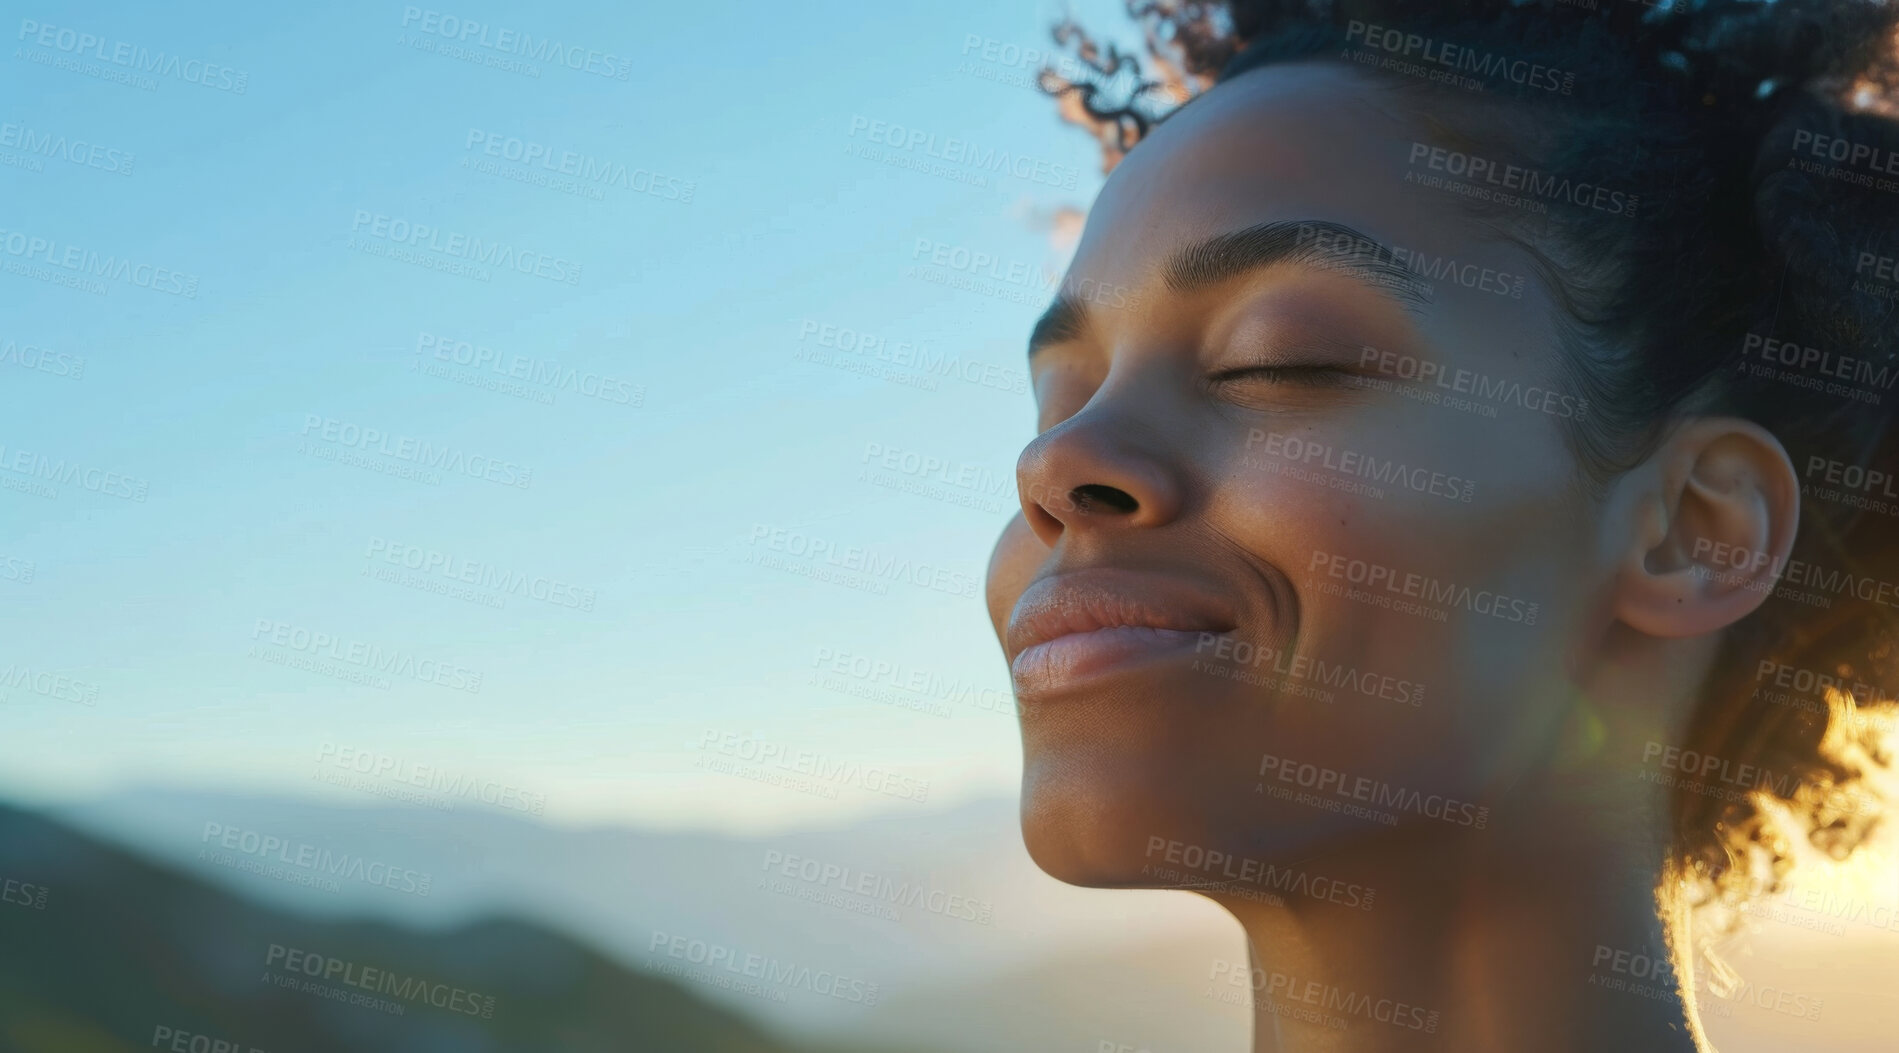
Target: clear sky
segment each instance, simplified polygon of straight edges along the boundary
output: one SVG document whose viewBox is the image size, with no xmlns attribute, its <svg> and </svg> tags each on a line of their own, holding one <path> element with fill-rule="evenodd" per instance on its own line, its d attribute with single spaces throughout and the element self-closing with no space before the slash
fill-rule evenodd
<svg viewBox="0 0 1899 1053">
<path fill-rule="evenodd" d="M 181 12 L 138 4 L 28 6 L 7 25 L 0 98 L 0 794 L 55 801 L 126 786 L 186 784 L 366 801 L 417 782 L 468 776 L 549 819 L 750 829 L 819 824 L 1015 791 L 1020 758 L 1005 669 L 981 605 L 982 566 L 1015 501 L 1013 460 L 1034 429 L 1022 375 L 1024 338 L 1065 258 L 1047 217 L 1089 203 L 1100 182 L 1096 148 L 1029 86 L 1053 10 L 1010 0 L 951 5 L 509 4 L 238 5 Z"/>
</svg>

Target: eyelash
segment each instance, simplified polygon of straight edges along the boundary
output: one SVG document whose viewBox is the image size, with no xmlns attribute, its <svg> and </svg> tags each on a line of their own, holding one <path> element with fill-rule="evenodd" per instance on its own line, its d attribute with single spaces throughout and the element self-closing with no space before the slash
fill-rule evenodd
<svg viewBox="0 0 1899 1053">
<path fill-rule="evenodd" d="M 1265 379 L 1274 384 L 1306 382 L 1317 382 L 1325 386 L 1342 386 L 1358 375 L 1342 367 L 1324 364 L 1300 364 L 1279 366 L 1253 366 L 1230 369 L 1211 375 L 1209 379 L 1216 384 L 1248 377 L 1257 377 Z"/>
<path fill-rule="evenodd" d="M 1334 365 L 1313 363 L 1286 365 L 1261 365 L 1232 368 L 1210 375 L 1207 382 L 1215 386 L 1252 377 L 1265 379 L 1273 385 L 1306 383 L 1319 388 L 1356 388 L 1361 374 L 1347 368 Z M 1038 424 L 1038 434 L 1048 429 Z"/>
</svg>

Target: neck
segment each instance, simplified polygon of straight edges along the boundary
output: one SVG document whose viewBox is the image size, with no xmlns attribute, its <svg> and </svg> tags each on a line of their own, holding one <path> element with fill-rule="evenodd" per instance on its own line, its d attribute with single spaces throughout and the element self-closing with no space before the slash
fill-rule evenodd
<svg viewBox="0 0 1899 1053">
<path fill-rule="evenodd" d="M 1665 923 L 1654 895 L 1664 864 L 1661 844 L 1630 832 L 1658 829 L 1652 797 L 1582 793 L 1572 785 L 1553 795 L 1573 803 L 1556 807 L 1547 788 L 1524 792 L 1483 831 L 1387 833 L 1362 845 L 1292 864 L 1288 869 L 1326 880 L 1311 887 L 1330 889 L 1334 880 L 1369 890 L 1370 909 L 1341 905 L 1338 897 L 1282 894 L 1279 903 L 1209 892 L 1242 923 L 1248 939 L 1250 963 L 1214 963 L 1209 974 L 1222 993 L 1250 997 L 1255 1019 L 1253 1053 L 1380 1053 L 1394 1051 L 1493 1049 L 1699 1051 L 1698 1027 L 1682 1004 L 1668 948 L 1674 921 Z"/>
</svg>

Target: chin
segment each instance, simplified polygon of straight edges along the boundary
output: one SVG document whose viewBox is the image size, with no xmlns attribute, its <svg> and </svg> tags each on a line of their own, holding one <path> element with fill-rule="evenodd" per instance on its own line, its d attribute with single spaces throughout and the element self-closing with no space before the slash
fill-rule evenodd
<svg viewBox="0 0 1899 1053">
<path fill-rule="evenodd" d="M 1128 831 L 1141 824 L 1080 802 L 1047 800 L 1047 794 L 1031 795 L 1025 791 L 1021 815 L 1022 838 L 1029 855 L 1041 871 L 1069 885 L 1096 888 L 1156 887 L 1144 873 L 1136 835 Z"/>
<path fill-rule="evenodd" d="M 1209 820 L 1224 810 L 1192 781 L 1195 774 L 1170 766 L 1146 766 L 1123 759 L 1086 758 L 1069 751 L 1059 755 L 1037 757 L 1025 766 L 1020 819 L 1025 848 L 1038 867 L 1053 878 L 1072 885 L 1102 888 L 1163 888 L 1184 883 L 1163 860 L 1164 850 L 1154 847 L 1172 842 L 1208 845 L 1222 835 Z M 1250 783 L 1244 794 L 1251 799 Z"/>
<path fill-rule="evenodd" d="M 1063 883 L 1090 888 L 1193 888 L 1226 883 L 1247 872 L 1237 866 L 1286 866 L 1327 847 L 1382 835 L 1360 820 L 1265 799 L 1255 791 L 1260 779 L 1249 768 L 1223 763 L 1218 745 L 1204 742 L 1199 749 L 1172 749 L 1124 740 L 1077 742 L 1068 738 L 1059 748 L 1037 749 L 1031 735 L 1025 759 L 1020 816 L 1024 846 L 1039 869 Z"/>
<path fill-rule="evenodd" d="M 1175 887 L 1183 882 L 1152 845 L 1172 843 L 1220 846 L 1240 831 L 1259 831 L 1262 801 L 1256 792 L 1259 744 L 1268 734 L 1218 697 L 1192 693 L 1162 677 L 1148 677 L 1115 690 L 1024 705 L 1021 720 L 1024 765 L 1020 817 L 1025 848 L 1041 870 L 1060 881 L 1084 887 Z"/>
</svg>

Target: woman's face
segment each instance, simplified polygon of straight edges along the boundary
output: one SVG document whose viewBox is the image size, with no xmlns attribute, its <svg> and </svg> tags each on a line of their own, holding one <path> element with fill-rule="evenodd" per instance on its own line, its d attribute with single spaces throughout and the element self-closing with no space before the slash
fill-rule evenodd
<svg viewBox="0 0 1899 1053">
<path fill-rule="evenodd" d="M 1163 124 L 1118 166 L 1095 204 L 1065 284 L 1076 309 L 1040 326 L 1030 360 L 1040 431 L 1018 460 L 1022 512 L 1005 527 L 989 566 L 987 604 L 1015 676 L 1025 752 L 1023 833 L 1036 862 L 1057 878 L 1088 885 L 1194 884 L 1196 874 L 1157 878 L 1152 869 L 1179 869 L 1184 845 L 1274 863 L 1398 830 L 1451 832 L 1476 828 L 1520 774 L 1543 763 L 1580 651 L 1599 630 L 1612 566 L 1562 433 L 1588 410 L 1559 379 L 1552 304 L 1527 255 L 1463 212 L 1425 130 L 1399 115 L 1390 92 L 1343 65 L 1272 66 L 1225 83 Z"/>
</svg>

